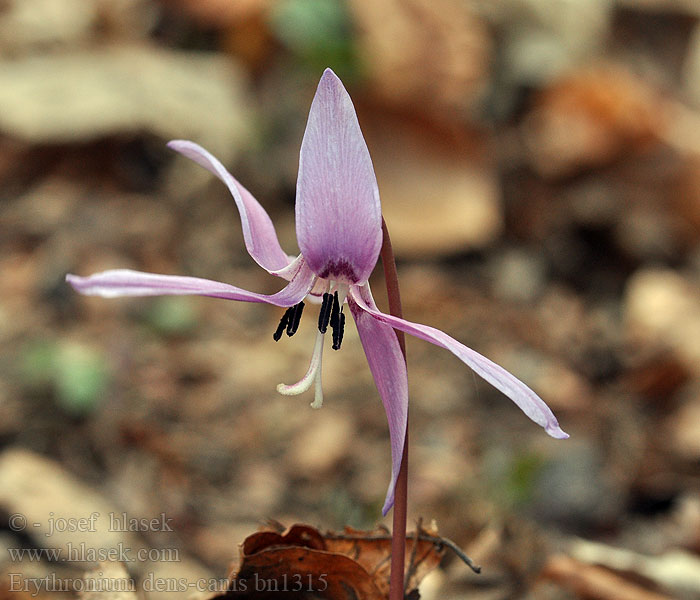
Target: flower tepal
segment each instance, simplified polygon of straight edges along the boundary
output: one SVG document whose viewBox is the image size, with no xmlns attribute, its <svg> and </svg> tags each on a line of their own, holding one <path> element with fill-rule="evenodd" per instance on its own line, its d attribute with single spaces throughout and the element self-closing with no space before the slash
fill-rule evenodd
<svg viewBox="0 0 700 600">
<path fill-rule="evenodd" d="M 308 371 L 297 383 L 276 387 L 284 395 L 300 394 L 314 387 L 313 408 L 322 406 L 322 363 L 325 338 L 329 334 L 333 350 L 341 349 L 345 327 L 344 306 L 349 307 L 387 416 L 391 440 L 392 474 L 383 509 L 384 515 L 392 506 L 406 432 L 408 405 L 408 388 L 406 367 L 394 330 L 398 329 L 449 350 L 478 374 L 514 401 L 521 410 L 551 436 L 557 438 L 568 437 L 545 402 L 512 374 L 439 330 L 385 314 L 378 310 L 371 293 L 368 279 L 377 262 L 382 241 L 379 193 L 371 160 L 351 99 L 337 76 L 328 68 L 322 76 L 312 103 L 300 153 L 296 200 L 296 229 L 301 254 L 292 258 L 282 250 L 271 220 L 257 200 L 207 151 L 193 142 L 178 140 L 168 146 L 193 160 L 223 181 L 230 191 L 240 214 L 245 244 L 250 255 L 263 269 L 289 282 L 281 291 L 270 295 L 256 293 L 224 283 L 192 277 L 146 273 L 129 270 L 110 270 L 87 277 L 68 275 L 67 280 L 79 293 L 109 297 L 124 296 L 197 295 L 277 305 L 286 309 L 273 338 L 277 341 L 284 335 L 292 336 L 297 330 L 307 300 L 319 306 L 317 332 Z"/>
<path fill-rule="evenodd" d="M 376 264 L 382 241 L 379 192 L 369 152 L 362 134 L 351 99 L 339 79 L 328 69 L 322 77 L 312 104 L 300 151 L 295 210 L 297 236 L 300 249 L 310 268 L 322 279 L 330 279 L 355 284 L 367 281 Z"/>
</svg>

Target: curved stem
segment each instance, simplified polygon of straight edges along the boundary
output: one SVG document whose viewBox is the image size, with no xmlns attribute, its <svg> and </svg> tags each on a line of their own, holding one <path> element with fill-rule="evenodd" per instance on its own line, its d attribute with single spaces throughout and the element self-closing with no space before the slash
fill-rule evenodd
<svg viewBox="0 0 700 600">
<path fill-rule="evenodd" d="M 401 465 L 395 489 L 395 497 L 393 511 L 392 545 L 391 560 L 390 589 L 389 600 L 404 600 L 404 582 L 407 510 L 408 424 L 404 444 Z M 389 310 L 390 314 L 399 318 L 403 318 L 396 265 L 389 235 L 384 219 L 382 218 L 383 243 L 381 250 L 381 255 L 388 297 Z M 398 341 L 405 360 L 406 356 L 404 332 L 395 330 Z"/>
</svg>

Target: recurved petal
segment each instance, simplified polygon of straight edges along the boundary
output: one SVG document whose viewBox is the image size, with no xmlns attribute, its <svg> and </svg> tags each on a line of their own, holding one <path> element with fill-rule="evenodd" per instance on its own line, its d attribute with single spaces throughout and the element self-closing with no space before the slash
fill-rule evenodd
<svg viewBox="0 0 700 600">
<path fill-rule="evenodd" d="M 296 197 L 296 227 L 299 246 L 311 269 L 322 278 L 330 278 L 352 283 L 366 281 L 376 263 L 381 245 L 381 211 L 378 188 L 371 159 L 359 125 L 352 101 L 339 79 L 330 69 L 326 69 L 319 83 L 311 108 L 301 147 Z"/>
<path fill-rule="evenodd" d="M 280 246 L 274 226 L 268 214 L 247 189 L 238 182 L 213 155 L 194 142 L 182 140 L 174 140 L 168 143 L 168 147 L 180 153 L 194 161 L 215 175 L 225 183 L 229 189 L 239 210 L 245 244 L 250 256 L 262 267 L 272 273 L 283 269 L 289 264 L 290 259 Z"/>
<path fill-rule="evenodd" d="M 283 307 L 292 306 L 300 302 L 313 287 L 315 275 L 302 261 L 298 271 L 287 286 L 275 294 L 267 295 L 248 291 L 228 284 L 200 278 L 147 273 L 124 269 L 105 271 L 86 277 L 67 274 L 66 279 L 76 291 L 86 295 L 93 295 L 105 297 L 179 295 L 197 295 L 249 302 L 267 303 Z"/>
<path fill-rule="evenodd" d="M 417 324 L 382 313 L 374 305 L 368 286 L 352 286 L 350 293 L 356 303 L 378 321 L 447 349 L 454 354 L 480 376 L 507 396 L 533 421 L 544 428 L 547 433 L 554 438 L 562 439 L 570 437 L 560 427 L 556 418 L 543 400 L 525 384 L 503 368 L 439 330 L 429 326 Z"/>
<path fill-rule="evenodd" d="M 382 511 L 385 516 L 393 505 L 396 482 L 401 464 L 404 442 L 406 434 L 408 409 L 408 387 L 406 365 L 394 330 L 389 326 L 372 317 L 369 313 L 361 309 L 350 296 L 348 303 L 357 326 L 358 332 L 374 379 L 385 409 L 389 426 L 392 461 L 392 470 L 390 483 Z"/>
</svg>

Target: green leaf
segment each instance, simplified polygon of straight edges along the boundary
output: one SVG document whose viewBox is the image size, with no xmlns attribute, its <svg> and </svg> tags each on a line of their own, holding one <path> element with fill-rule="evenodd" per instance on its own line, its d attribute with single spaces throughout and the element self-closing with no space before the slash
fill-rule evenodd
<svg viewBox="0 0 700 600">
<path fill-rule="evenodd" d="M 277 37 L 294 53 L 316 71 L 320 71 L 330 66 L 345 80 L 352 77 L 357 71 L 356 59 L 349 15 L 345 3 L 338 0 L 287 0 L 276 4 L 271 14 L 271 26 Z"/>
<path fill-rule="evenodd" d="M 151 302 L 148 310 L 145 315 L 148 323 L 159 333 L 163 335 L 183 335 L 192 331 L 195 327 L 197 323 L 197 315 L 193 305 L 192 299 L 184 297 L 172 296 L 165 296 L 167 297 L 158 298 Z"/>
<path fill-rule="evenodd" d="M 54 382 L 57 402 L 66 412 L 74 416 L 82 416 L 93 412 L 99 405 L 102 395 L 106 389 L 108 381 L 108 371 L 103 355 L 90 348 L 76 344 L 68 344 L 60 348 L 55 366 L 55 378 Z"/>
</svg>

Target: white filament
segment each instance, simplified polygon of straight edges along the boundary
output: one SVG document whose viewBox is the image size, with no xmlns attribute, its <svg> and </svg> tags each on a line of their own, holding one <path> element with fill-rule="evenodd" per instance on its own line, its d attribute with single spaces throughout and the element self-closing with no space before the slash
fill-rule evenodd
<svg viewBox="0 0 700 600">
<path fill-rule="evenodd" d="M 311 404 L 311 408 L 320 408 L 323 403 L 323 399 L 321 373 L 323 346 L 325 336 L 319 331 L 317 334 L 313 351 L 309 367 L 306 373 L 301 380 L 294 384 L 289 385 L 283 384 L 278 384 L 277 391 L 283 395 L 298 395 L 305 392 L 310 389 L 311 385 L 315 383 L 315 395 L 314 400 Z"/>
<path fill-rule="evenodd" d="M 338 292 L 339 305 L 341 309 L 342 309 L 348 294 L 349 290 L 349 285 L 342 283 L 337 283 L 334 290 Z"/>
<path fill-rule="evenodd" d="M 312 385 L 315 385 L 315 390 L 314 399 L 310 406 L 316 409 L 321 408 L 323 404 L 322 377 L 322 361 L 323 347 L 325 335 L 319 331 L 317 333 L 313 351 L 309 367 L 305 375 L 297 383 L 289 385 L 285 384 L 279 384 L 276 389 L 281 395 L 299 395 L 309 390 Z M 338 291 L 338 298 L 341 310 L 345 302 L 350 287 L 346 284 L 338 283 L 330 281 L 325 284 L 325 289 L 318 286 L 315 289 L 321 293 L 334 291 Z"/>
</svg>

